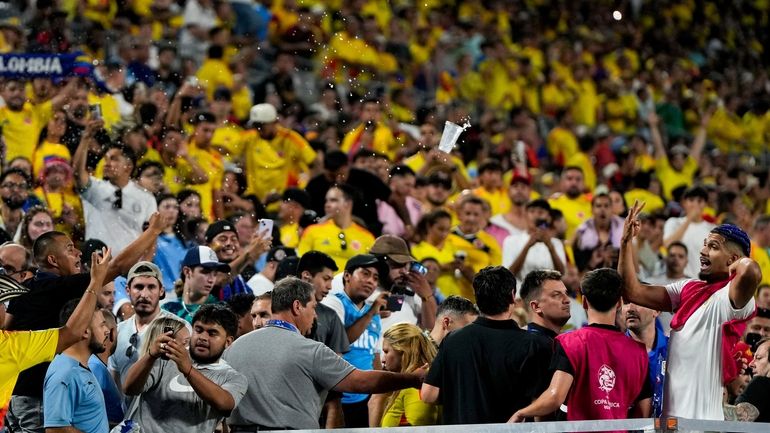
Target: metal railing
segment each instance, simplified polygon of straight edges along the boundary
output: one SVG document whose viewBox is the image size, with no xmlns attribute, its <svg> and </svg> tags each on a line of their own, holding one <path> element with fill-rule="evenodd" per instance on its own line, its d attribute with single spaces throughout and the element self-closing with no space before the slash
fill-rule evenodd
<svg viewBox="0 0 770 433">
<path fill-rule="evenodd" d="M 490 433 L 559 433 L 582 432 L 596 432 L 625 430 L 649 433 L 690 432 L 770 433 L 770 423 L 753 423 L 743 422 L 702 420 L 679 418 L 645 418 L 639 419 L 577 421 L 547 422 L 511 424 L 492 424 L 448 425 L 388 428 L 359 428 L 335 429 L 334 433 Z M 328 430 L 296 430 L 297 433 L 324 433 Z"/>
</svg>

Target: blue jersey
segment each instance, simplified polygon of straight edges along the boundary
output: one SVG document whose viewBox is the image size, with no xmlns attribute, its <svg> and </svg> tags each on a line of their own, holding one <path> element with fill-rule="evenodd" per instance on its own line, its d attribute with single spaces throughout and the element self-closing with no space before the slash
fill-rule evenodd
<svg viewBox="0 0 770 433">
<path fill-rule="evenodd" d="M 358 339 L 350 344 L 350 351 L 344 354 L 343 358 L 358 369 L 363 370 L 372 370 L 374 357 L 378 350 L 378 342 L 382 332 L 381 321 L 379 315 L 375 315 L 367 327 Z M 372 305 L 365 304 L 360 310 L 344 292 L 339 292 L 334 294 L 343 304 L 345 313 L 344 324 L 346 329 L 353 325 L 354 323 L 368 312 Z M 347 404 L 361 402 L 367 398 L 369 394 L 361 394 L 343 393 L 342 403 Z"/>
</svg>

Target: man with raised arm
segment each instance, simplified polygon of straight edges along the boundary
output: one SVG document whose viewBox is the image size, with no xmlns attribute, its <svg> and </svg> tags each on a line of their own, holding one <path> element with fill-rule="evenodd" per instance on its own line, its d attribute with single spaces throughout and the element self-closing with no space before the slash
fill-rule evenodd
<svg viewBox="0 0 770 433">
<path fill-rule="evenodd" d="M 638 233 L 640 223 L 637 218 L 644 205 L 637 202 L 629 211 L 624 226 L 618 269 L 624 281 L 624 297 L 627 301 L 653 309 L 675 313 L 672 321 L 663 408 L 663 415 L 668 416 L 713 420 L 723 420 L 722 401 L 722 381 L 732 379 L 730 368 L 734 362 L 723 362 L 722 347 L 734 343 L 731 338 L 723 338 L 723 325 L 729 322 L 747 320 L 755 310 L 754 293 L 761 279 L 761 272 L 757 263 L 748 257 L 750 253 L 750 240 L 747 234 L 737 226 L 725 224 L 715 227 L 706 237 L 700 253 L 700 270 L 698 279 L 686 279 L 664 286 L 642 284 L 637 278 L 633 258 L 631 242 Z"/>
</svg>

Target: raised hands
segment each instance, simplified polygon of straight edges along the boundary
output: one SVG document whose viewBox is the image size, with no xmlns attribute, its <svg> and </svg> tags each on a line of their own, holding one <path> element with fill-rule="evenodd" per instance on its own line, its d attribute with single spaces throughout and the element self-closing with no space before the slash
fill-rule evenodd
<svg viewBox="0 0 770 433">
<path fill-rule="evenodd" d="M 645 205 L 645 202 L 640 202 L 637 199 L 629 210 L 624 223 L 623 234 L 621 240 L 621 244 L 625 244 L 638 235 L 640 229 L 641 223 L 638 218 L 638 217 Z"/>
<path fill-rule="evenodd" d="M 104 281 L 112 258 L 110 248 L 103 248 L 101 252 L 92 252 L 90 273 L 92 286 L 100 288 L 104 286 Z"/>
</svg>

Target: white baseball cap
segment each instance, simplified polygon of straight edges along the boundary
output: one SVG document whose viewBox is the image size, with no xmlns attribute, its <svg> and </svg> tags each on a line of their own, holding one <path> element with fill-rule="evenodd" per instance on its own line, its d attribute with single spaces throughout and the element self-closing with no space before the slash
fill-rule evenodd
<svg viewBox="0 0 770 433">
<path fill-rule="evenodd" d="M 277 112 L 276 108 L 272 105 L 268 103 L 261 103 L 253 106 L 250 111 L 249 123 L 271 123 L 277 121 Z"/>
</svg>

